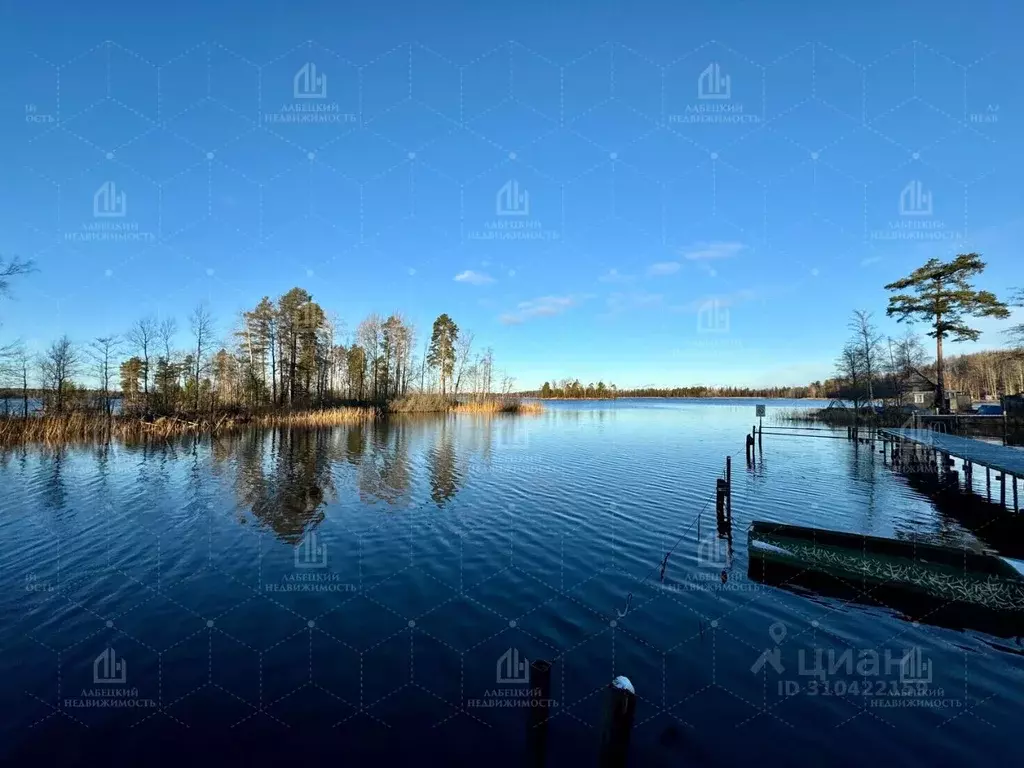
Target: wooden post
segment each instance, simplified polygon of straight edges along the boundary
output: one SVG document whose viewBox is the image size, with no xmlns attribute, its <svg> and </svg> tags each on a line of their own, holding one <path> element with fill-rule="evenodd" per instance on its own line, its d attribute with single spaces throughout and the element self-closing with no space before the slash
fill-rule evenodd
<svg viewBox="0 0 1024 768">
<path fill-rule="evenodd" d="M 635 715 L 636 705 L 636 697 L 634 689 L 629 679 L 623 676 L 617 676 L 606 689 L 604 724 L 601 735 L 599 767 L 604 768 L 622 768 L 626 765 L 631 731 Z"/>
<path fill-rule="evenodd" d="M 1006 476 L 1005 472 L 1001 472 L 999 476 L 1000 484 L 1000 504 L 1005 507 L 1006 504 Z"/>
<path fill-rule="evenodd" d="M 725 517 L 726 513 L 727 485 L 727 481 L 719 477 L 716 482 L 716 518 L 720 521 Z"/>
<path fill-rule="evenodd" d="M 745 435 L 745 451 L 746 457 L 748 464 L 753 462 L 753 450 L 754 438 L 750 435 Z"/>
<path fill-rule="evenodd" d="M 533 758 L 532 765 L 539 767 L 544 766 L 546 762 L 546 753 L 551 700 L 550 695 L 551 663 L 544 660 L 534 660 L 530 666 L 531 704 L 527 725 L 528 730 L 527 739 L 530 751 Z"/>
<path fill-rule="evenodd" d="M 1014 511 L 1017 512 L 1019 511 L 1018 501 L 1018 497 L 1017 480 L 1016 476 L 1010 476 L 1013 484 L 1013 497 Z"/>
<path fill-rule="evenodd" d="M 731 468 L 731 456 L 726 456 L 726 509 L 731 520 L 731 477 L 732 473 Z"/>
<path fill-rule="evenodd" d="M 758 429 L 758 446 L 759 450 L 763 449 L 762 441 L 763 435 L 763 419 L 762 419 Z"/>
<path fill-rule="evenodd" d="M 987 497 L 988 501 L 991 501 L 991 470 L 987 465 L 985 469 L 986 473 L 986 489 Z"/>
</svg>

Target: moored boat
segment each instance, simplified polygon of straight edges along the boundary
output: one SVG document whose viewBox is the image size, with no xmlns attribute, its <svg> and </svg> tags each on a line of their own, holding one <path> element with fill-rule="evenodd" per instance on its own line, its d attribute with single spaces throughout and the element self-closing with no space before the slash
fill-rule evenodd
<svg viewBox="0 0 1024 768">
<path fill-rule="evenodd" d="M 965 603 L 999 611 L 1024 612 L 1024 574 L 1005 559 L 991 555 L 942 546 L 755 520 L 748 529 L 748 545 L 751 570 L 757 569 L 758 564 L 786 566 L 798 572 L 814 572 L 828 575 L 852 587 L 863 589 L 880 588 L 901 590 L 948 602 Z"/>
</svg>

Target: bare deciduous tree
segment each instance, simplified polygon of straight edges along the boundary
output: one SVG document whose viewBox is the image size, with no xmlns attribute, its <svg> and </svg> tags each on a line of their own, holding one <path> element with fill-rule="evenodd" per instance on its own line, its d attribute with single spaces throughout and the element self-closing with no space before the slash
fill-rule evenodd
<svg viewBox="0 0 1024 768">
<path fill-rule="evenodd" d="M 119 366 L 115 356 L 120 346 L 120 339 L 116 336 L 97 337 L 90 346 L 88 353 L 93 363 L 102 398 L 104 411 L 108 417 L 112 416 L 113 410 L 112 383 L 118 374 Z"/>
<path fill-rule="evenodd" d="M 455 374 L 453 386 L 453 396 L 457 398 L 462 381 L 468 370 L 474 338 L 474 333 L 465 330 L 457 336 L 455 347 Z"/>
<path fill-rule="evenodd" d="M 860 367 L 862 371 L 868 402 L 874 403 L 874 380 L 878 373 L 878 359 L 880 352 L 881 336 L 871 321 L 872 313 L 862 310 L 855 310 L 851 321 L 848 327 L 855 332 L 852 343 L 856 352 L 860 357 Z"/>
<path fill-rule="evenodd" d="M 143 390 L 148 404 L 150 372 L 150 360 L 158 335 L 159 329 L 156 319 L 152 317 L 144 317 L 133 324 L 126 334 L 126 340 L 134 353 L 136 353 L 142 362 Z"/>
<path fill-rule="evenodd" d="M 22 274 L 34 271 L 34 265 L 32 261 L 14 257 L 6 261 L 0 256 L 0 295 L 6 294 L 9 288 L 9 278 Z"/>
<path fill-rule="evenodd" d="M 51 393 L 53 406 L 56 413 L 62 413 L 64 409 L 66 390 L 79 368 L 80 358 L 78 351 L 68 336 L 64 335 L 52 344 L 39 359 L 39 367 L 43 386 Z"/>
<path fill-rule="evenodd" d="M 194 341 L 194 350 L 193 371 L 195 387 L 195 409 L 199 412 L 202 374 L 206 367 L 209 348 L 212 344 L 213 330 L 213 323 L 211 315 L 204 305 L 197 305 L 190 317 L 190 326 Z"/>
</svg>

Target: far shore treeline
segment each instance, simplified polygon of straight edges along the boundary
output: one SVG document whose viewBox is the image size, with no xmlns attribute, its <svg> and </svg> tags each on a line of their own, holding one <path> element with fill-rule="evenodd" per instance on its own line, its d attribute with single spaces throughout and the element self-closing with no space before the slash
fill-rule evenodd
<svg viewBox="0 0 1024 768">
<path fill-rule="evenodd" d="M 878 331 L 869 310 L 854 310 L 849 326 L 851 336 L 838 357 L 834 377 L 800 386 L 752 388 L 744 387 L 650 387 L 622 389 L 603 381 L 583 383 L 578 379 L 548 380 L 537 390 L 521 393 L 530 397 L 560 399 L 596 399 L 630 397 L 714 397 L 819 398 L 850 401 L 857 410 L 862 404 L 882 402 L 899 408 L 911 403 L 948 412 L 950 392 L 967 395 L 975 400 L 996 400 L 999 396 L 1024 393 L 1024 323 L 1005 329 L 1010 347 L 947 357 L 944 348 L 945 341 L 976 341 L 982 333 L 968 324 L 968 318 L 1009 318 L 1009 305 L 1024 306 L 1024 289 L 1016 289 L 1008 301 L 1002 301 L 990 292 L 973 288 L 972 280 L 983 272 L 986 266 L 977 253 L 960 254 L 946 262 L 933 258 L 906 277 L 884 286 L 891 294 L 885 314 L 911 326 L 899 338 L 884 338 Z M 916 321 L 934 341 L 935 356 L 931 356 L 914 325 Z"/>
</svg>

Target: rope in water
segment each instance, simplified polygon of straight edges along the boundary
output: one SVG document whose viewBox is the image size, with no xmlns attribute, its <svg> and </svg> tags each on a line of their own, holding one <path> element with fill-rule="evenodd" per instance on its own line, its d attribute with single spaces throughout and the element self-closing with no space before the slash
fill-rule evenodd
<svg viewBox="0 0 1024 768">
<path fill-rule="evenodd" d="M 651 577 L 655 572 L 666 567 L 669 556 L 673 553 L 693 526 L 695 522 L 699 522 L 700 517 L 713 500 L 709 499 L 694 517 L 683 531 L 672 546 L 658 564 L 653 567 L 635 589 L 642 587 Z M 633 595 L 633 590 L 627 593 L 625 608 L 622 612 L 617 612 L 620 618 L 624 617 L 628 612 L 630 608 Z M 728 457 L 731 458 L 738 456 L 738 451 Z"/>
</svg>

